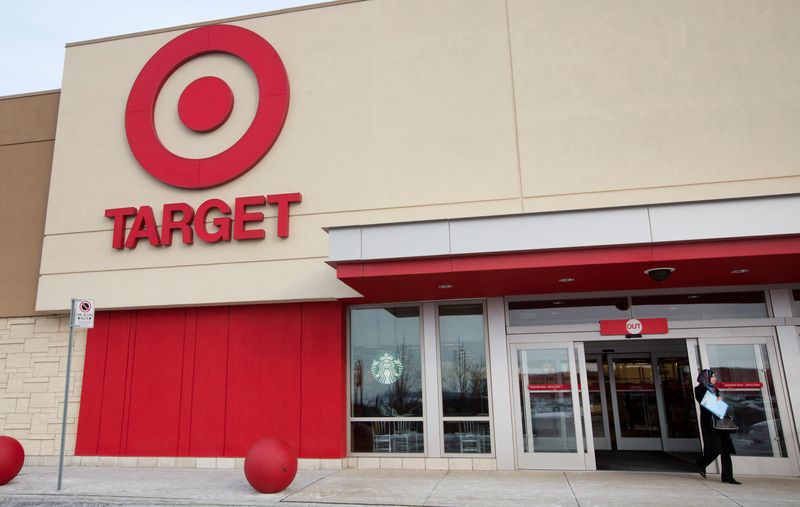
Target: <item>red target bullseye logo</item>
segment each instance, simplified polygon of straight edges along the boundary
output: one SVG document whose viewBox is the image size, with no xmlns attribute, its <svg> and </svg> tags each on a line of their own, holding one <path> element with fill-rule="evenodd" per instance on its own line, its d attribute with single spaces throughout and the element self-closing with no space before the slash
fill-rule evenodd
<svg viewBox="0 0 800 507">
<path fill-rule="evenodd" d="M 216 25 L 197 28 L 177 37 L 158 50 L 145 65 L 136 79 L 129 95 L 125 115 L 126 134 L 132 153 L 142 167 L 158 180 L 176 187 L 194 189 L 213 187 L 227 182 L 239 176 L 251 168 L 266 155 L 280 133 L 288 111 L 289 87 L 287 74 L 279 55 L 269 43 L 254 32 L 232 25 Z M 155 104 L 161 89 L 172 73 L 189 60 L 210 53 L 226 53 L 237 57 L 249 65 L 255 75 L 258 86 L 258 104 L 253 121 L 241 138 L 224 151 L 208 158 L 190 159 L 176 155 L 163 146 L 157 135 L 154 119 Z M 233 95 L 226 82 L 216 77 L 208 76 L 196 80 L 186 87 L 178 102 L 178 115 L 187 128 L 200 133 L 211 132 L 226 122 L 233 108 Z"/>
</svg>

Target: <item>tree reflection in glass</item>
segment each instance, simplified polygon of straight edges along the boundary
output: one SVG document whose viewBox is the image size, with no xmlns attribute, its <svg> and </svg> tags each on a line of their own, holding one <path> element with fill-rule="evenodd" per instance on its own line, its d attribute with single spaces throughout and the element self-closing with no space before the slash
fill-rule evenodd
<svg viewBox="0 0 800 507">
<path fill-rule="evenodd" d="M 483 308 L 479 303 L 467 305 L 442 305 L 439 309 L 439 325 L 442 386 L 443 416 L 485 416 L 489 414 L 487 381 Z"/>
<path fill-rule="evenodd" d="M 351 402 L 351 413 L 353 417 L 422 417 L 422 396 L 420 354 L 420 308 L 415 307 L 363 308 L 352 309 L 350 315 L 352 391 Z"/>
</svg>

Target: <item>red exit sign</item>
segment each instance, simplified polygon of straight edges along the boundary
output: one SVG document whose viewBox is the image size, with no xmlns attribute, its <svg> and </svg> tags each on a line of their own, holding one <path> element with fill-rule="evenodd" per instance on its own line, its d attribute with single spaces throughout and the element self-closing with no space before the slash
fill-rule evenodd
<svg viewBox="0 0 800 507">
<path fill-rule="evenodd" d="M 656 334 L 668 334 L 668 322 L 666 318 L 653 318 L 651 319 L 606 320 L 600 320 L 600 325 L 601 335 L 633 335 Z"/>
</svg>

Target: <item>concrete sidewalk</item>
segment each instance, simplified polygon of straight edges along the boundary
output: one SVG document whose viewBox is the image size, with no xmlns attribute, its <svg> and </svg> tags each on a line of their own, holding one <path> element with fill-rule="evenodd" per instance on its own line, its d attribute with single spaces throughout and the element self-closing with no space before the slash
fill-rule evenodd
<svg viewBox="0 0 800 507">
<path fill-rule="evenodd" d="M 254 505 L 280 505 L 292 507 L 319 505 L 489 506 L 493 507 L 541 505 L 585 506 L 604 505 L 758 506 L 800 505 L 800 479 L 741 476 L 742 486 L 721 484 L 717 475 L 704 480 L 697 475 L 660 473 L 524 471 L 509 472 L 376 470 L 300 471 L 291 486 L 282 493 L 267 495 L 259 494 L 249 487 L 241 469 L 230 470 L 109 468 L 70 467 L 65 469 L 62 492 L 56 492 L 57 472 L 56 467 L 26 467 L 14 481 L 0 488 L 0 505 Z"/>
</svg>

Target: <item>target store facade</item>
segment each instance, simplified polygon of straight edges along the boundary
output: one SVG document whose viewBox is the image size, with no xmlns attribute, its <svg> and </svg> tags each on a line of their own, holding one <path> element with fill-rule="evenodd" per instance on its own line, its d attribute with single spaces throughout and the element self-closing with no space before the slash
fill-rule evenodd
<svg viewBox="0 0 800 507">
<path fill-rule="evenodd" d="M 309 466 L 457 469 L 598 469 L 627 449 L 657 453 L 694 453 L 701 445 L 691 385 L 699 368 L 716 368 L 740 423 L 735 468 L 743 473 L 799 475 L 796 419 L 800 416 L 800 171 L 797 37 L 800 8 L 792 2 L 640 5 L 611 0 L 577 6 L 557 1 L 347 1 L 67 45 L 35 308 L 38 315 L 64 313 L 72 297 L 92 297 L 97 305 L 96 325 L 87 335 L 74 453 L 80 457 L 239 458 L 262 436 L 283 437 Z"/>
</svg>

